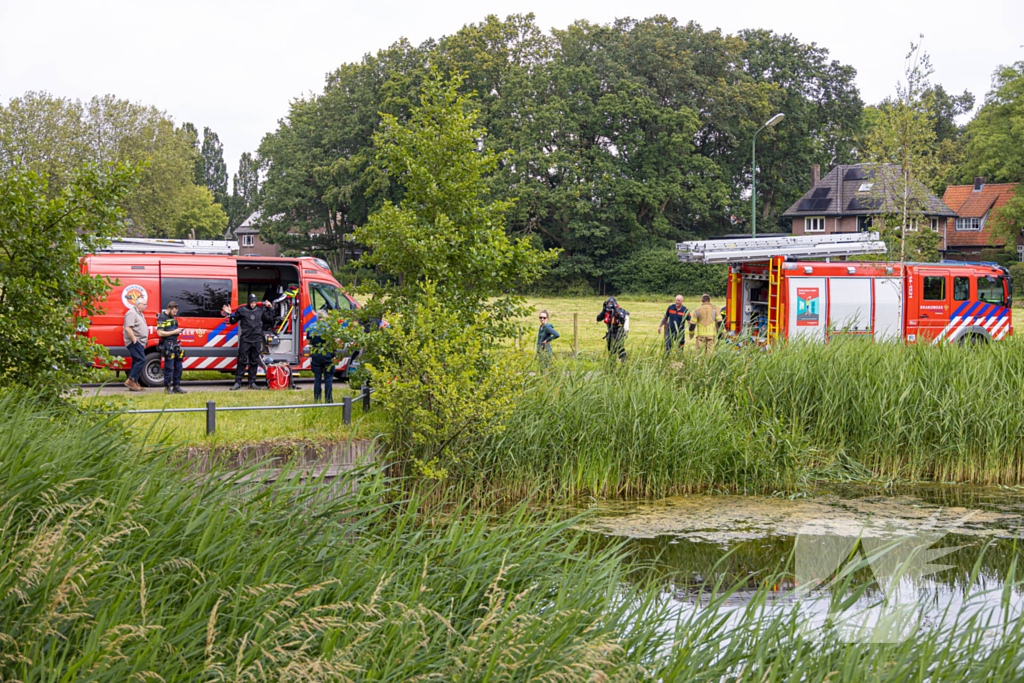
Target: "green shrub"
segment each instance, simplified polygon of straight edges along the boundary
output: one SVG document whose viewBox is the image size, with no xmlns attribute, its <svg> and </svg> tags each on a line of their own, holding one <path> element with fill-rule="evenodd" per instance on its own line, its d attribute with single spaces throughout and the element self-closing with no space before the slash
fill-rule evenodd
<svg viewBox="0 0 1024 683">
<path fill-rule="evenodd" d="M 431 479 L 445 479 L 452 469 L 460 470 L 461 455 L 469 444 L 487 435 L 499 432 L 505 427 L 500 417 L 510 409 L 523 387 L 522 360 L 507 350 L 494 347 L 484 331 L 487 323 L 465 325 L 459 313 L 441 306 L 430 287 L 425 297 L 386 330 L 375 333 L 380 337 L 374 357 L 367 365 L 376 385 L 374 400 L 386 414 L 387 442 L 396 454 L 398 465 L 411 464 L 411 473 Z"/>
<path fill-rule="evenodd" d="M 1013 294 L 1015 300 L 1020 300 L 1024 295 L 1024 263 L 1019 262 L 1009 266 L 1009 273 L 1013 280 Z"/>
<path fill-rule="evenodd" d="M 728 270 L 725 265 L 684 264 L 677 262 L 677 251 L 671 247 L 651 247 L 637 250 L 617 265 L 607 276 L 607 280 L 616 292 L 651 293 L 670 295 L 681 294 L 689 296 L 696 296 L 706 293 L 712 296 L 725 296 Z"/>
</svg>

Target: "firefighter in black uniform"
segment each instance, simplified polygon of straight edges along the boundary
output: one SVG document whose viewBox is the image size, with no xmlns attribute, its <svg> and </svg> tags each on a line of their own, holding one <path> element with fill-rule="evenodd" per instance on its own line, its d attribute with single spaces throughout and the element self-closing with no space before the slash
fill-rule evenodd
<svg viewBox="0 0 1024 683">
<path fill-rule="evenodd" d="M 627 329 L 628 312 L 619 307 L 614 297 L 609 297 L 605 303 L 602 310 L 597 316 L 597 322 L 602 322 L 606 324 L 607 330 L 605 338 L 607 342 L 607 350 L 610 355 L 617 354 L 622 361 L 626 360 L 625 340 Z"/>
<path fill-rule="evenodd" d="M 226 304 L 221 312 L 229 318 L 229 323 L 239 323 L 239 341 L 235 384 L 229 389 L 233 391 L 241 388 L 243 378 L 248 367 L 248 389 L 257 389 L 256 375 L 260 362 L 260 355 L 262 347 L 264 326 L 273 327 L 274 321 L 274 311 L 266 304 L 262 307 L 257 307 L 257 296 L 250 292 L 247 305 L 240 307 L 232 313 Z"/>
<path fill-rule="evenodd" d="M 157 334 L 160 339 L 158 346 L 162 359 L 163 367 L 164 384 L 166 393 L 183 394 L 188 393 L 180 388 L 183 368 L 183 353 L 179 341 L 179 336 L 182 331 L 176 318 L 178 311 L 178 304 L 174 301 L 170 301 L 166 308 L 157 318 Z"/>
</svg>

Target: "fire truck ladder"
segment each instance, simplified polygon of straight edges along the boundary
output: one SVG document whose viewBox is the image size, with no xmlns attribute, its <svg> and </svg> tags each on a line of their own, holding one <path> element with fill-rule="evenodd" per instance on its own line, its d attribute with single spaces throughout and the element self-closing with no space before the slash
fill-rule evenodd
<svg viewBox="0 0 1024 683">
<path fill-rule="evenodd" d="M 101 249 L 96 253 L 174 254 L 203 255 L 230 255 L 238 253 L 238 241 L 232 241 L 161 239 L 138 238 L 121 238 L 113 240 L 108 247 Z"/>
<path fill-rule="evenodd" d="M 768 323 L 767 333 L 768 341 L 773 342 L 777 340 L 779 332 L 782 328 L 783 312 L 784 307 L 781 301 L 782 266 L 785 261 L 784 257 L 776 256 L 771 259 L 769 267 Z"/>
<path fill-rule="evenodd" d="M 678 261 L 685 263 L 735 263 L 768 261 L 774 257 L 788 257 L 798 260 L 816 260 L 846 256 L 887 253 L 885 243 L 881 241 L 877 232 L 844 233 L 814 236 L 807 235 L 786 237 L 729 239 L 685 242 L 677 243 Z"/>
</svg>

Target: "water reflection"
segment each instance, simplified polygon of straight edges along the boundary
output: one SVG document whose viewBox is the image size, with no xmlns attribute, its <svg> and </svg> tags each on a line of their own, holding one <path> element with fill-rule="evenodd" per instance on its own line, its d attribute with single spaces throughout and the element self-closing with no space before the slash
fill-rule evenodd
<svg viewBox="0 0 1024 683">
<path fill-rule="evenodd" d="M 656 580 L 681 616 L 704 608 L 714 599 L 716 608 L 747 611 L 753 600 L 770 612 L 796 610 L 809 631 L 828 626 L 846 628 L 845 638 L 862 642 L 882 642 L 871 638 L 894 638 L 918 628 L 950 627 L 971 617 L 993 629 L 1020 617 L 1024 604 L 1024 591 L 1019 583 L 1024 493 L 1021 489 L 928 486 L 879 494 L 870 490 L 827 490 L 797 500 L 740 496 L 700 496 L 673 498 L 657 501 L 601 504 L 593 532 L 609 540 L 627 539 L 628 552 L 640 563 L 632 581 Z M 945 567 L 935 573 L 902 577 L 895 581 L 879 580 L 880 552 L 865 537 L 875 520 L 887 520 L 888 524 L 912 534 L 931 521 L 941 528 L 956 525 L 955 532 L 926 538 L 929 550 L 951 549 L 937 562 Z M 826 587 L 798 593 L 797 548 L 800 533 L 821 534 L 818 540 L 840 539 L 845 561 L 826 581 Z M 729 592 L 725 598 L 713 597 L 727 588 Z M 811 543 L 817 554 L 825 552 Z"/>
</svg>

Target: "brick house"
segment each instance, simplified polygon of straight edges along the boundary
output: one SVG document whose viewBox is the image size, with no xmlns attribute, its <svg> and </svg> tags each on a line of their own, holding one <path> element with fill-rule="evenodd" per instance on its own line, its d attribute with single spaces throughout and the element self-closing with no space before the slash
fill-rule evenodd
<svg viewBox="0 0 1024 683">
<path fill-rule="evenodd" d="M 280 245 L 270 244 L 261 240 L 259 230 L 254 227 L 261 215 L 259 211 L 253 213 L 234 230 L 229 232 L 228 238 L 235 238 L 239 244 L 239 255 L 252 255 L 268 257 L 276 257 L 281 255 Z"/>
<path fill-rule="evenodd" d="M 876 187 L 879 175 L 885 175 L 885 169 L 899 170 L 896 166 L 873 164 L 836 165 L 821 179 L 819 165 L 812 165 L 812 187 L 782 215 L 786 218 L 792 218 L 792 235 L 845 233 L 871 230 L 874 216 L 894 211 L 896 200 L 892 199 L 888 206 L 884 206 L 881 194 Z M 924 215 L 915 218 L 910 229 L 927 228 L 939 234 L 946 220 L 956 217 L 952 209 L 922 184 L 918 183 L 915 193 L 924 203 Z"/>
<path fill-rule="evenodd" d="M 978 260 L 982 249 L 1000 249 L 1006 246 L 1004 240 L 994 234 L 988 219 L 1012 197 L 1016 184 L 1011 183 L 997 184 L 986 184 L 985 179 L 978 177 L 972 185 L 948 186 L 942 200 L 956 212 L 956 216 L 948 219 L 945 223 L 943 252 L 945 258 L 953 260 Z M 1018 235 L 1016 239 L 1016 250 L 1019 260 L 1024 261 L 1024 236 Z"/>
</svg>

